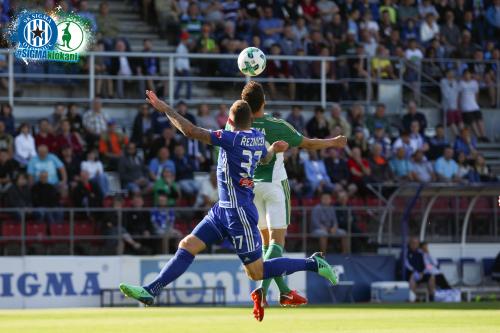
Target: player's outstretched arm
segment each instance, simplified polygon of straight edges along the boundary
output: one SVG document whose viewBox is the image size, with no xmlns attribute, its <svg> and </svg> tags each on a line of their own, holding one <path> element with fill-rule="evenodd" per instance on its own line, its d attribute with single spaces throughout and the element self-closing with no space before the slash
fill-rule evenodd
<svg viewBox="0 0 500 333">
<path fill-rule="evenodd" d="M 196 126 L 188 120 L 174 110 L 168 105 L 163 101 L 158 98 L 154 92 L 146 90 L 146 101 L 154 107 L 158 111 L 165 114 L 169 119 L 172 124 L 178 129 L 187 137 L 198 140 L 207 144 L 211 144 L 210 131 L 200 127 Z"/>
<path fill-rule="evenodd" d="M 347 143 L 347 138 L 341 135 L 333 138 L 323 139 L 313 139 L 305 137 L 303 138 L 302 142 L 299 147 L 304 148 L 310 150 L 319 150 L 327 148 L 336 148 L 341 149 L 345 147 Z"/>
<path fill-rule="evenodd" d="M 276 141 L 267 149 L 267 153 L 265 157 L 259 162 L 262 164 L 268 164 L 273 158 L 276 153 L 278 153 L 285 152 L 288 148 L 289 146 L 287 142 L 283 141 Z"/>
</svg>

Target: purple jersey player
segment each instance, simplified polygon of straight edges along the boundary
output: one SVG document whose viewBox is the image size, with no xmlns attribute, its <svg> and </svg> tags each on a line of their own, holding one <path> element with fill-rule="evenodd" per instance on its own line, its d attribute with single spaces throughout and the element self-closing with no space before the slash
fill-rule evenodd
<svg viewBox="0 0 500 333">
<path fill-rule="evenodd" d="M 159 295 L 163 288 L 187 270 L 196 255 L 202 251 L 209 245 L 227 238 L 232 241 L 236 252 L 241 259 L 248 277 L 253 280 L 260 280 L 306 270 L 317 272 L 335 285 L 339 280 L 331 267 L 318 252 L 306 259 L 292 259 L 284 257 L 263 261 L 262 256 L 262 244 L 258 227 L 258 214 L 253 201 L 253 177 L 255 168 L 258 163 L 267 163 L 273 159 L 275 153 L 283 152 L 289 147 L 286 142 L 278 141 L 266 148 L 264 136 L 258 131 L 251 128 L 251 111 L 248 103 L 242 100 L 235 101 L 230 110 L 234 123 L 235 131 L 210 131 L 196 126 L 176 112 L 160 99 L 151 91 L 147 91 L 147 100 L 153 107 L 167 116 L 172 124 L 186 136 L 204 143 L 219 146 L 220 152 L 217 167 L 217 177 L 219 196 L 219 202 L 214 205 L 206 216 L 189 235 L 182 240 L 176 253 L 152 282 L 144 286 L 135 286 L 122 283 L 119 288 L 126 296 L 134 298 L 147 305 L 153 305 L 155 296 Z M 257 320 L 262 321 L 264 314 L 262 306 L 254 307 L 254 315 Z M 261 297 L 261 294 L 252 294 L 252 298 Z M 259 299 L 257 303 L 262 303 L 263 299 Z"/>
</svg>

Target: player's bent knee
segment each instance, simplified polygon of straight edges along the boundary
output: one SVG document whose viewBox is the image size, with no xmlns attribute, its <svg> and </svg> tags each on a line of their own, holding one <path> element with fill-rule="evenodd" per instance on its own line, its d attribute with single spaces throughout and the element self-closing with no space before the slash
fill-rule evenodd
<svg viewBox="0 0 500 333">
<path fill-rule="evenodd" d="M 262 262 L 257 261 L 252 263 L 245 266 L 245 271 L 248 278 L 254 281 L 258 281 L 263 279 L 263 267 Z"/>
<path fill-rule="evenodd" d="M 182 239 L 179 243 L 178 247 L 183 249 L 189 252 L 194 255 L 195 255 L 204 250 L 206 246 L 202 240 L 191 234 Z"/>
</svg>

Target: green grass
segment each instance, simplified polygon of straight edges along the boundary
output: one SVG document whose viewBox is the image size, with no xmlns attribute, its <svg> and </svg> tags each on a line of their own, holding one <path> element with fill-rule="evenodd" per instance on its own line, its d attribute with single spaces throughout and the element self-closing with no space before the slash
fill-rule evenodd
<svg viewBox="0 0 500 333">
<path fill-rule="evenodd" d="M 292 309 L 274 307 L 266 310 L 266 316 L 261 324 L 253 319 L 250 308 L 132 308 L 21 310 L 0 310 L 0 332 L 5 333 L 87 333 L 127 333 L 131 332 L 144 333 L 212 333 L 246 333 L 311 332 L 320 333 L 365 332 L 441 333 L 456 332 L 483 332 L 500 333 L 500 303 L 470 303 L 457 305 L 443 304 L 390 305 L 368 304 L 326 307 L 307 307 Z"/>
</svg>

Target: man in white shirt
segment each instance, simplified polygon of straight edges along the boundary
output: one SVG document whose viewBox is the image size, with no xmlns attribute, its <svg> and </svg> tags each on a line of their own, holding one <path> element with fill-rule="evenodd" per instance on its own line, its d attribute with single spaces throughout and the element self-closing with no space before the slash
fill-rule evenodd
<svg viewBox="0 0 500 333">
<path fill-rule="evenodd" d="M 477 99 L 479 91 L 479 83 L 474 79 L 470 70 L 464 70 L 463 77 L 459 84 L 459 104 L 462 111 L 464 123 L 472 128 L 479 141 L 488 142 L 490 141 L 487 137 L 486 139 L 483 119 L 480 107 L 477 102 Z"/>
<path fill-rule="evenodd" d="M 175 75 L 183 77 L 188 77 L 190 74 L 190 62 L 189 58 L 185 57 L 176 57 L 175 62 Z M 189 40 L 189 34 L 186 32 L 182 32 L 180 38 L 180 42 L 176 50 L 176 55 L 185 55 L 189 54 L 188 44 Z M 191 96 L 191 81 L 177 81 L 174 97 L 179 100 L 180 91 L 185 82 L 186 85 L 186 99 L 189 100 Z"/>
<path fill-rule="evenodd" d="M 421 25 L 420 30 L 420 41 L 426 45 L 432 41 L 437 34 L 439 34 L 439 27 L 436 22 L 436 18 L 434 14 L 432 13 L 427 13 L 424 21 Z"/>
<path fill-rule="evenodd" d="M 124 55 L 118 57 L 117 62 L 116 59 L 112 65 L 113 69 L 111 70 L 112 74 L 121 76 L 122 78 L 116 80 L 117 94 L 119 98 L 124 98 L 124 77 L 129 77 L 134 74 L 133 69 L 133 65 L 129 58 Z M 126 43 L 122 40 L 116 40 L 115 51 L 117 52 L 126 52 Z"/>
<path fill-rule="evenodd" d="M 446 73 L 446 77 L 442 78 L 440 82 L 443 109 L 446 115 L 446 119 L 448 126 L 450 126 L 455 136 L 459 134 L 459 129 L 462 129 L 463 127 L 462 115 L 458 105 L 458 100 L 460 89 L 458 81 L 455 78 L 455 74 L 453 69 L 449 69 Z"/>
<path fill-rule="evenodd" d="M 96 97 L 92 104 L 92 108 L 85 112 L 82 120 L 86 135 L 85 139 L 89 148 L 93 147 L 99 139 L 101 134 L 103 134 L 107 129 L 107 123 L 109 118 L 102 110 L 102 103 L 100 99 Z"/>
</svg>

